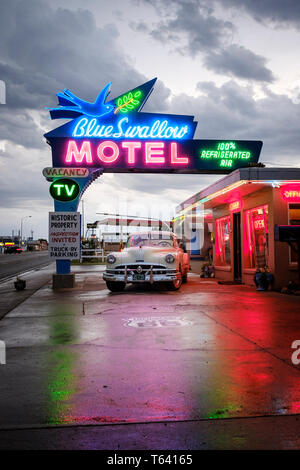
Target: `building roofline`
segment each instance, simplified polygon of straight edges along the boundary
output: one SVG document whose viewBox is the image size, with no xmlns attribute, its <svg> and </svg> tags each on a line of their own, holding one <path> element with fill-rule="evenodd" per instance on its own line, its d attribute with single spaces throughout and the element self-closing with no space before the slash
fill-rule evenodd
<svg viewBox="0 0 300 470">
<path fill-rule="evenodd" d="M 240 181 L 267 181 L 272 182 L 281 181 L 279 182 L 288 181 L 292 181 L 299 180 L 300 184 L 300 168 L 283 168 L 271 167 L 267 168 L 257 167 L 250 167 L 246 168 L 242 168 L 238 169 L 218 180 L 179 204 L 176 208 L 176 213 L 189 206 L 203 199 L 212 194 Z"/>
</svg>

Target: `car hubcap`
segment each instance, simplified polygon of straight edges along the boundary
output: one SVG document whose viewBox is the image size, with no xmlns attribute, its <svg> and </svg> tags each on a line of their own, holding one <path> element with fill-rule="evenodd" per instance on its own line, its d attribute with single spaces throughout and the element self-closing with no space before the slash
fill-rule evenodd
<svg viewBox="0 0 300 470">
<path fill-rule="evenodd" d="M 182 280 L 182 277 L 180 273 L 180 277 L 175 280 L 174 281 L 174 285 L 177 289 L 181 284 Z"/>
</svg>

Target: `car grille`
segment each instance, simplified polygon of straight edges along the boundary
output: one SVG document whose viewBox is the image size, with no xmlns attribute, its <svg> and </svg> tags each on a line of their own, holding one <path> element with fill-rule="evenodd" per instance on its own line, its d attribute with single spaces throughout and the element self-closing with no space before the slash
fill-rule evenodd
<svg viewBox="0 0 300 470">
<path fill-rule="evenodd" d="M 152 270 L 153 274 L 163 274 L 167 272 L 169 273 L 172 271 L 176 272 L 176 270 L 170 270 L 165 267 L 166 266 L 155 264 L 149 264 L 135 263 L 137 264 L 119 265 L 117 266 L 113 269 L 107 269 L 108 274 L 109 273 L 120 274 L 124 274 L 126 266 L 127 268 L 127 272 L 128 274 L 132 272 L 137 273 L 138 271 L 137 270 L 139 266 L 143 270 L 138 272 L 142 273 L 146 274 L 144 273 L 150 272 L 152 266 Z"/>
</svg>

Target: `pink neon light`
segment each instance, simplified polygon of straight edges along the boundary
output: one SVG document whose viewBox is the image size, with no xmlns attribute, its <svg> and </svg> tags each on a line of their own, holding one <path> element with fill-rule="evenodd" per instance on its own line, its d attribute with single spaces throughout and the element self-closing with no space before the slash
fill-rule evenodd
<svg viewBox="0 0 300 470">
<path fill-rule="evenodd" d="M 135 164 L 135 149 L 140 149 L 141 147 L 141 142 L 133 141 L 134 142 L 129 141 L 131 142 L 122 142 L 122 148 L 124 148 L 128 149 L 128 164 Z"/>
<path fill-rule="evenodd" d="M 165 142 L 146 142 L 145 145 L 145 160 L 146 164 L 151 163 L 157 164 L 161 163 L 165 163 L 165 157 L 163 156 L 157 156 L 159 155 L 163 155 L 164 143 Z"/>
<path fill-rule="evenodd" d="M 250 211 L 247 211 L 246 215 L 247 219 L 247 226 L 248 240 L 248 244 L 249 252 L 252 253 L 253 249 L 251 237 L 251 233 L 250 220 Z"/>
<path fill-rule="evenodd" d="M 260 215 L 254 218 L 254 228 L 257 230 L 264 228 L 265 228 L 265 224 L 264 215 Z"/>
<path fill-rule="evenodd" d="M 97 149 L 97 155 L 100 160 L 105 163 L 112 163 L 116 161 L 118 159 L 119 155 L 119 148 L 117 144 L 115 142 L 111 141 L 105 141 L 100 144 L 99 145 Z M 108 148 L 112 150 L 112 154 L 110 155 L 105 155 L 104 151 L 107 147 Z"/>
<path fill-rule="evenodd" d="M 223 239 L 225 241 L 229 240 L 229 244 L 231 245 L 230 229 L 230 217 L 228 216 L 224 216 L 226 217 L 219 218 L 215 220 L 215 251 L 216 255 L 219 259 L 216 261 L 218 262 L 220 261 L 223 255 L 223 248 L 222 243 Z M 228 235 L 224 232 L 223 234 L 222 223 L 223 221 L 228 224 L 228 228 L 229 230 Z"/>
<path fill-rule="evenodd" d="M 215 242 L 215 249 L 216 255 L 218 255 L 220 256 L 222 252 L 222 248 L 220 243 L 219 241 L 221 236 L 220 229 L 220 223 L 218 218 L 215 222 L 216 233 Z"/>
<path fill-rule="evenodd" d="M 87 163 L 93 163 L 92 155 L 91 150 L 91 146 L 89 141 L 85 141 L 83 142 L 80 150 L 78 150 L 76 142 L 77 141 L 71 140 L 68 143 L 68 145 L 67 152 L 65 160 L 66 163 L 72 163 L 74 158 L 75 163 L 82 163 L 85 157 Z"/>
<path fill-rule="evenodd" d="M 184 165 L 189 163 L 189 158 L 187 157 L 182 157 L 178 156 L 178 145 L 176 142 L 172 142 L 171 145 L 171 164 L 184 164 Z"/>
</svg>

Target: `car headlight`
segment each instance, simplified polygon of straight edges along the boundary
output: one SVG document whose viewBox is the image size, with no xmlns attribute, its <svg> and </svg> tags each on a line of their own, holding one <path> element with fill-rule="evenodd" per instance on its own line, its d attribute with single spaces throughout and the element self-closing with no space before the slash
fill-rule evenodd
<svg viewBox="0 0 300 470">
<path fill-rule="evenodd" d="M 106 259 L 107 263 L 112 264 L 116 262 L 116 258 L 113 254 L 109 254 Z"/>
<path fill-rule="evenodd" d="M 173 263 L 175 261 L 175 257 L 171 254 L 167 254 L 169 255 L 166 255 L 165 259 L 167 263 Z"/>
</svg>

